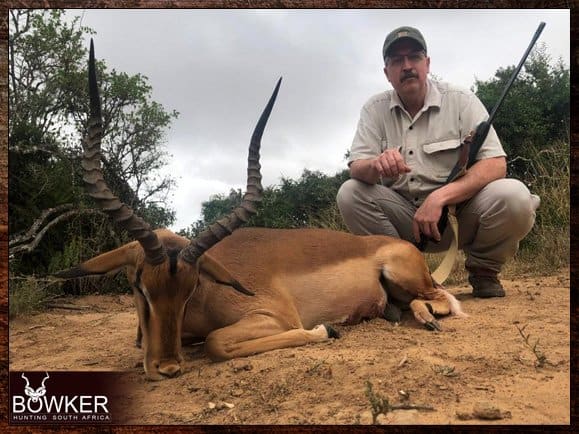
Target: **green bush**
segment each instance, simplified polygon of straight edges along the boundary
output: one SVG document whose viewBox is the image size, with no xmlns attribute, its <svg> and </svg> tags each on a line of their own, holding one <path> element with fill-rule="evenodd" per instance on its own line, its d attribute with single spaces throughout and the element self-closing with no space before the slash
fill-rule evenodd
<svg viewBox="0 0 579 434">
<path fill-rule="evenodd" d="M 25 314 L 29 314 L 43 309 L 45 304 L 56 296 L 61 294 L 59 287 L 54 282 L 41 279 L 34 276 L 27 276 L 20 278 L 11 278 L 9 289 L 9 317 L 12 318 Z"/>
<path fill-rule="evenodd" d="M 521 243 L 518 258 L 519 262 L 534 264 L 534 268 L 547 272 L 569 265 L 570 257 L 570 239 L 569 235 L 570 221 L 570 172 L 569 143 L 558 142 L 544 149 L 535 146 L 528 149 L 530 158 L 527 163 L 528 169 L 524 180 L 532 192 L 540 196 L 541 203 L 536 215 L 535 225 L 530 233 Z"/>
</svg>

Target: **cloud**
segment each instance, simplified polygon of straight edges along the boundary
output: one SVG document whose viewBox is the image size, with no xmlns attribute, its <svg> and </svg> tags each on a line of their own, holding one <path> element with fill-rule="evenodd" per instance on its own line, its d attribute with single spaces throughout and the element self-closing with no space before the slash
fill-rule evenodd
<svg viewBox="0 0 579 434">
<path fill-rule="evenodd" d="M 569 10 L 304 10 L 88 10 L 68 10 L 69 15 L 84 15 L 82 24 L 94 29 L 97 56 L 105 60 L 109 67 L 132 74 L 141 73 L 148 77 L 153 89 L 153 97 L 169 110 L 177 110 L 181 114 L 167 133 L 167 149 L 174 157 L 165 171 L 178 179 L 173 205 L 177 213 L 176 230 L 200 219 L 201 203 L 214 194 L 227 194 L 230 188 L 243 188 L 249 138 L 279 76 L 283 76 L 282 88 L 262 140 L 262 162 L 265 185 L 278 184 L 281 176 L 297 179 L 305 168 L 333 174 L 346 167 L 343 156 L 350 145 L 357 124 L 360 108 L 369 97 L 390 87 L 382 72 L 381 50 L 385 34 L 399 25 L 414 25 L 422 31 L 427 41 L 432 72 L 446 81 L 469 88 L 476 78 L 489 79 L 499 67 L 517 64 L 540 21 L 545 21 L 547 26 L 541 37 L 554 59 L 560 56 L 569 64 Z"/>
</svg>

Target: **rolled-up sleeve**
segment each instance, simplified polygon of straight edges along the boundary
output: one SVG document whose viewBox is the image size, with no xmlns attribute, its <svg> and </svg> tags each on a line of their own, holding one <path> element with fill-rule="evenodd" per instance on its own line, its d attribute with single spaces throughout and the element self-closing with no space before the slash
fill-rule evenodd
<svg viewBox="0 0 579 434">
<path fill-rule="evenodd" d="M 356 132 L 352 143 L 348 160 L 348 165 L 354 161 L 362 159 L 369 159 L 377 156 L 382 152 L 381 147 L 383 138 L 379 131 L 380 131 L 379 125 L 376 121 L 372 105 L 367 103 L 361 110 Z"/>
<path fill-rule="evenodd" d="M 461 141 L 482 122 L 487 120 L 489 115 L 486 109 L 475 93 L 464 94 L 463 103 L 464 110 L 461 110 Z M 476 160 L 480 160 L 495 157 L 506 156 L 505 152 L 494 128 L 492 126 L 484 142 L 477 155 Z"/>
</svg>

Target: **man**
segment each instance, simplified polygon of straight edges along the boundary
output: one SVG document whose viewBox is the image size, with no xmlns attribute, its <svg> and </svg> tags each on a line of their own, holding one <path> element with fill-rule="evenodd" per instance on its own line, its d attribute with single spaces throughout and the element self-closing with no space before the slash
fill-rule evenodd
<svg viewBox="0 0 579 434">
<path fill-rule="evenodd" d="M 459 224 L 458 246 L 466 253 L 466 266 L 475 297 L 501 297 L 506 294 L 497 276 L 503 264 L 517 252 L 519 242 L 532 228 L 540 201 L 538 196 L 531 194 L 524 184 L 514 179 L 506 179 L 506 155 L 495 131 L 491 129 L 476 158 L 476 162 L 465 175 L 446 185 L 445 180 L 458 160 L 461 141 L 489 116 L 482 103 L 472 92 L 444 83 L 429 80 L 430 59 L 427 55 L 427 45 L 421 33 L 413 27 L 399 27 L 386 37 L 383 48 L 384 72 L 393 89 L 374 96 L 363 106 L 349 157 L 350 179 L 341 186 L 337 198 L 338 206 L 349 231 L 358 234 L 383 234 L 418 243 L 422 236 L 430 239 L 425 251 L 446 251 L 453 237 L 450 226 L 440 235 L 437 225 L 445 205 L 456 205 L 456 214 Z"/>
</svg>

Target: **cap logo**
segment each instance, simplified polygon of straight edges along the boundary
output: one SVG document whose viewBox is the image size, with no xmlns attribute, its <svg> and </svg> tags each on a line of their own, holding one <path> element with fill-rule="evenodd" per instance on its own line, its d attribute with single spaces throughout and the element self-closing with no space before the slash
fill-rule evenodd
<svg viewBox="0 0 579 434">
<path fill-rule="evenodd" d="M 408 36 L 408 32 L 406 31 L 402 31 L 398 33 L 397 36 L 399 38 L 403 37 L 407 37 Z"/>
</svg>

